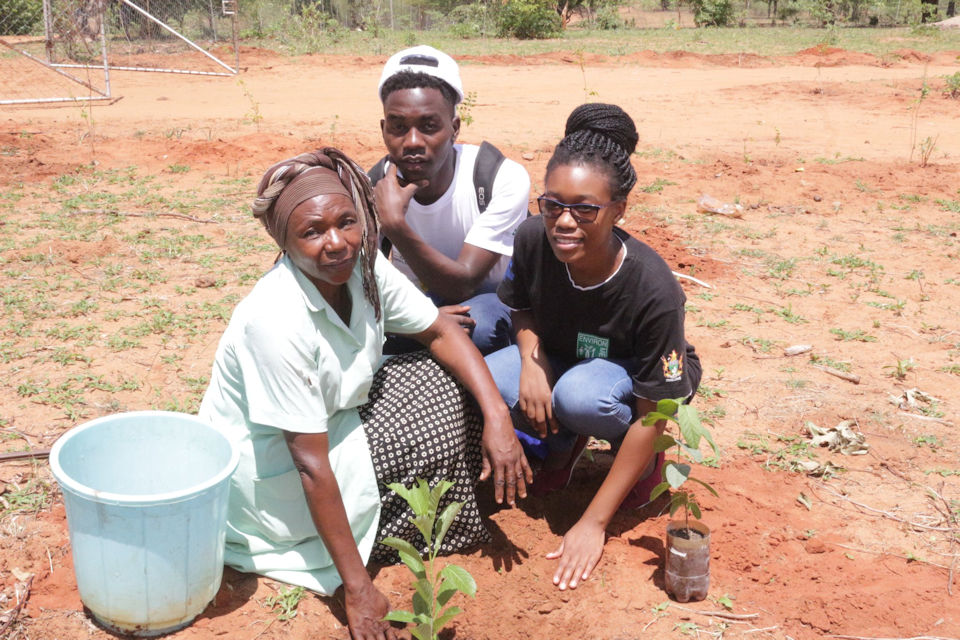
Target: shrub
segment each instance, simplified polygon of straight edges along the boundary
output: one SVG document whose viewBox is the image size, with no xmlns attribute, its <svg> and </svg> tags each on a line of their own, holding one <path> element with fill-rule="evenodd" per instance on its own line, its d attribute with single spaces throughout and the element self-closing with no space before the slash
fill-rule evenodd
<svg viewBox="0 0 960 640">
<path fill-rule="evenodd" d="M 624 28 L 626 25 L 620 14 L 616 5 L 605 4 L 597 10 L 593 20 L 594 26 L 599 29 L 606 30 L 612 30 Z"/>
<path fill-rule="evenodd" d="M 694 21 L 698 27 L 709 26 L 728 26 L 732 23 L 733 17 L 733 7 L 732 0 L 691 0 L 691 5 L 694 12 Z"/>
<path fill-rule="evenodd" d="M 488 4 L 476 2 L 469 4 L 457 6 L 447 15 L 447 23 L 452 34 L 461 38 L 481 37 L 492 34 L 495 28 L 497 19 L 496 12 L 498 3 Z"/>
<path fill-rule="evenodd" d="M 554 8 L 552 3 L 541 0 L 507 0 L 499 12 L 498 27 L 498 36 L 503 37 L 515 37 L 521 39 L 541 39 L 553 37 L 559 34 L 561 30 L 560 18 Z"/>
<path fill-rule="evenodd" d="M 42 15 L 42 0 L 0 0 L 0 35 L 30 35 L 40 23 Z"/>
</svg>

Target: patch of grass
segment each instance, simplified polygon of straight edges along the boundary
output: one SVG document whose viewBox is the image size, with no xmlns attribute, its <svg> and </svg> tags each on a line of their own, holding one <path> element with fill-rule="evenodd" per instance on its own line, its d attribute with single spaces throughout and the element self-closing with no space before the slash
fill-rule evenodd
<svg viewBox="0 0 960 640">
<path fill-rule="evenodd" d="M 809 361 L 813 364 L 818 364 L 836 369 L 842 371 L 847 372 L 851 372 L 851 363 L 844 361 L 838 361 L 826 356 L 814 354 L 811 354 Z"/>
<path fill-rule="evenodd" d="M 913 445 L 919 448 L 926 446 L 932 450 L 935 451 L 942 447 L 944 443 L 936 435 L 926 434 L 915 437 L 912 441 Z"/>
<path fill-rule="evenodd" d="M 846 330 L 839 328 L 830 328 L 830 333 L 837 336 L 837 340 L 844 341 L 877 342 L 877 338 L 868 334 L 864 331 L 862 329 Z"/>
<path fill-rule="evenodd" d="M 768 262 L 767 266 L 768 270 L 767 272 L 769 276 L 781 280 L 790 278 L 792 276 L 798 260 L 794 258 L 789 259 L 774 259 Z"/>
<path fill-rule="evenodd" d="M 960 213 L 960 200 L 955 200 L 937 199 L 936 203 L 940 205 L 943 211 L 955 213 Z"/>
<path fill-rule="evenodd" d="M 282 587 L 277 594 L 270 596 L 264 600 L 264 605 L 277 614 L 277 620 L 282 621 L 289 620 L 297 616 L 299 604 L 307 594 L 304 588 L 300 586 L 292 587 Z"/>
<path fill-rule="evenodd" d="M 792 305 L 788 305 L 787 307 L 783 307 L 774 310 L 774 314 L 780 317 L 790 324 L 797 324 L 806 323 L 807 320 L 792 310 Z"/>
<path fill-rule="evenodd" d="M 781 470 L 796 472 L 800 471 L 799 461 L 816 459 L 816 453 L 811 449 L 809 441 L 799 436 L 787 436 L 779 434 L 762 434 L 745 430 L 736 443 L 738 448 L 749 451 L 751 455 L 758 457 L 764 457 L 763 468 L 768 471 Z"/>
<path fill-rule="evenodd" d="M 756 351 L 764 353 L 768 353 L 776 346 L 774 342 L 770 340 L 762 338 L 755 338 L 750 336 L 746 336 L 740 339 L 741 344 L 749 347 Z"/>
<path fill-rule="evenodd" d="M 954 364 L 952 365 L 944 366 L 937 369 L 938 371 L 954 375 L 960 376 L 960 365 Z"/>
<path fill-rule="evenodd" d="M 862 162 L 866 159 L 862 157 L 842 156 L 838 151 L 833 158 L 819 157 L 814 158 L 814 161 L 826 165 L 833 165 L 851 162 Z"/>
<path fill-rule="evenodd" d="M 676 183 L 665 179 L 657 178 L 649 185 L 640 188 L 640 191 L 647 193 L 658 193 L 662 191 L 665 186 L 669 186 L 676 185 Z"/>
<path fill-rule="evenodd" d="M 7 484 L 7 488 L 0 497 L 0 518 L 12 513 L 37 513 L 47 508 L 50 503 L 50 486 L 40 478 L 34 476 L 24 482 L 18 483 L 12 482 Z"/>
</svg>

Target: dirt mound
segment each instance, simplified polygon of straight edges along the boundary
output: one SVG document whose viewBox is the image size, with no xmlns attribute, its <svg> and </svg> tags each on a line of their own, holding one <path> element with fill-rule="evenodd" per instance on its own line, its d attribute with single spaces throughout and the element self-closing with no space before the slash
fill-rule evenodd
<svg viewBox="0 0 960 640">
<path fill-rule="evenodd" d="M 860 52 L 855 52 L 825 45 L 819 45 L 799 51 L 793 56 L 786 57 L 787 59 L 799 64 L 806 66 L 834 67 L 845 66 L 884 66 L 883 62 L 874 55 Z"/>
</svg>

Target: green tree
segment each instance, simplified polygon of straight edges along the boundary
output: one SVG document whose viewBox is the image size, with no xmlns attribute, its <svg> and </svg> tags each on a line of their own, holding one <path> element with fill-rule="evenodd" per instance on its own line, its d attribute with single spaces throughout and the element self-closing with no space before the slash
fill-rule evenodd
<svg viewBox="0 0 960 640">
<path fill-rule="evenodd" d="M 515 37 L 521 39 L 541 39 L 553 37 L 559 34 L 562 27 L 560 18 L 554 8 L 554 3 L 549 0 L 507 0 L 499 12 L 498 21 L 498 36 L 503 37 Z"/>
<path fill-rule="evenodd" d="M 42 4 L 40 0 L 0 0 L 0 35 L 28 35 L 34 32 L 35 27 L 39 25 L 42 14 Z"/>
</svg>

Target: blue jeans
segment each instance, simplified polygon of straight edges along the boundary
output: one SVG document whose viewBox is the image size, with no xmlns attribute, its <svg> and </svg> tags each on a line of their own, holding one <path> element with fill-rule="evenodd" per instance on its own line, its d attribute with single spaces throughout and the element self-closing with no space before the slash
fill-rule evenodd
<svg viewBox="0 0 960 640">
<path fill-rule="evenodd" d="M 512 325 L 509 308 L 501 302 L 495 293 L 483 293 L 466 300 L 459 304 L 471 307 L 468 315 L 475 320 L 476 324 L 471 334 L 471 339 L 480 352 L 485 355 L 506 347 L 512 343 Z M 408 337 L 396 335 L 389 335 L 384 348 L 384 353 L 390 355 L 412 352 L 424 348 L 421 344 Z M 439 306 L 446 304 L 434 299 L 434 303 Z"/>
<path fill-rule="evenodd" d="M 597 358 L 573 362 L 565 362 L 548 356 L 556 380 L 552 393 L 553 413 L 561 428 L 557 434 L 549 433 L 545 441 L 550 451 L 563 451 L 572 448 L 577 437 L 583 435 L 606 440 L 616 447 L 622 441 L 634 419 L 635 399 L 631 374 L 632 362 L 628 360 L 610 360 Z M 521 363 L 518 346 L 512 345 L 487 356 L 485 360 L 503 399 L 511 411 L 515 427 L 523 432 L 534 433 L 518 406 Z"/>
</svg>

